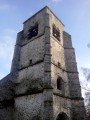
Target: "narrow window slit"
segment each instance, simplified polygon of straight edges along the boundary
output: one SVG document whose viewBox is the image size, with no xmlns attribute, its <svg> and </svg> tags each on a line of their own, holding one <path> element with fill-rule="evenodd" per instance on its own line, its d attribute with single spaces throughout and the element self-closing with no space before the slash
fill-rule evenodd
<svg viewBox="0 0 90 120">
<path fill-rule="evenodd" d="M 53 26 L 53 35 L 59 42 L 60 40 L 60 31 L 55 25 L 54 23 Z"/>
</svg>

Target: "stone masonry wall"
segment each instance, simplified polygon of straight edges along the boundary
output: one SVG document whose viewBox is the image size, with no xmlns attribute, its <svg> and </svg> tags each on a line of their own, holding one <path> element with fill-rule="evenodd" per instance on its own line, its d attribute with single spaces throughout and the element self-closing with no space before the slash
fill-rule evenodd
<svg viewBox="0 0 90 120">
<path fill-rule="evenodd" d="M 35 94 L 31 95 L 25 96 L 15 98 L 15 117 L 14 115 L 15 120 L 42 120 L 43 118 L 42 119 L 43 105 L 43 98 L 42 94 Z"/>
<path fill-rule="evenodd" d="M 44 36 L 40 36 L 42 37 L 39 37 L 39 39 L 36 39 L 30 42 L 26 45 L 21 48 L 20 61 L 20 69 L 27 67 L 31 65 L 33 65 L 44 60 L 44 44 L 45 40 Z"/>
<path fill-rule="evenodd" d="M 69 34 L 64 31 L 64 25 L 54 14 L 47 6 L 30 18 L 24 22 L 23 29 L 19 34 L 18 32 L 17 38 L 14 55 L 10 74 L 0 81 L 0 120 L 56 120 L 57 116 L 61 113 L 63 112 L 67 117 L 68 115 L 69 120 L 85 120 L 85 109 L 83 99 L 81 96 L 81 91 L 78 74 L 77 70 L 77 66 L 75 56 L 74 50 L 72 46 L 71 37 Z M 33 25 L 38 24 L 38 35 L 34 36 L 30 39 L 28 39 L 28 31 Z M 60 41 L 59 41 L 53 36 L 52 32 L 52 25 L 55 24 L 56 26 L 60 31 Z M 63 81 L 63 90 L 61 89 L 57 89 L 57 80 L 60 76 L 61 77 Z"/>
<path fill-rule="evenodd" d="M 71 120 L 86 120 L 86 113 L 83 99 L 81 100 L 72 100 L 72 107 L 71 111 L 72 117 L 71 115 Z"/>
<path fill-rule="evenodd" d="M 53 106 L 54 116 L 54 120 L 56 120 L 56 119 L 58 115 L 59 114 L 63 112 L 68 116 L 69 120 L 73 120 L 71 118 L 71 113 L 70 115 L 71 111 L 71 100 L 66 98 L 61 97 L 56 95 L 53 95 Z"/>
<path fill-rule="evenodd" d="M 15 92 L 14 94 L 15 84 L 15 79 L 17 79 L 17 73 L 11 73 L 13 74 L 9 74 L 1 80 L 0 81 L 0 120 L 13 120 L 14 119 L 13 115 L 14 111 L 14 98 Z"/>
<path fill-rule="evenodd" d="M 11 68 L 11 72 L 14 72 L 19 70 L 20 58 L 20 52 L 23 40 L 23 31 L 22 31 L 18 33 L 17 36 L 16 45 L 15 46 L 13 58 Z"/>
<path fill-rule="evenodd" d="M 59 69 L 61 68 L 52 64 L 51 68 L 52 68 L 51 76 L 52 80 L 52 85 L 54 89 L 54 93 L 57 94 L 61 95 L 62 97 L 62 95 L 68 97 L 70 97 L 69 89 L 69 85 L 67 73 L 61 69 Z M 63 90 L 61 91 L 57 89 L 57 80 L 60 76 L 61 77 L 63 81 Z"/>
<path fill-rule="evenodd" d="M 77 66 L 77 65 L 75 57 L 75 52 L 72 46 L 71 39 L 71 37 L 68 33 L 64 32 L 63 33 L 63 39 L 65 47 L 64 53 L 65 57 L 66 71 L 67 69 L 68 75 L 69 84 L 70 92 L 70 96 L 72 97 L 76 97 L 74 98 L 78 97 L 81 97 L 81 89 L 78 75 Z"/>
<path fill-rule="evenodd" d="M 21 94 L 28 94 L 37 93 L 38 91 L 42 91 L 43 87 L 42 89 L 43 83 L 44 69 L 44 64 L 42 63 L 34 66 L 31 66 L 27 68 L 20 71 L 18 77 L 17 81 L 17 85 L 15 89 L 16 96 L 17 94 L 19 96 Z"/>
<path fill-rule="evenodd" d="M 24 33 L 23 38 L 24 36 L 23 40 L 23 44 L 25 44 L 29 42 L 30 41 L 35 40 L 35 38 L 37 38 L 44 34 L 45 30 L 45 22 L 46 18 L 45 20 L 46 9 L 45 9 L 41 12 L 38 13 L 40 14 L 37 14 L 31 17 L 31 18 L 24 22 L 24 26 L 23 27 Z M 29 40 L 27 37 L 28 33 L 28 31 L 30 28 L 31 27 L 35 25 L 37 22 L 38 26 L 38 35 L 34 37 Z"/>
</svg>

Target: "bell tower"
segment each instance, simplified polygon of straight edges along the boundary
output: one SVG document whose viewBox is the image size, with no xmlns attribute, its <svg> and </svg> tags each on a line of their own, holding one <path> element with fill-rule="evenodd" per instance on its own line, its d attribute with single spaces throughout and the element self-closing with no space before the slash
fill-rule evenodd
<svg viewBox="0 0 90 120">
<path fill-rule="evenodd" d="M 13 117 L 14 115 L 14 120 L 85 120 L 85 112 L 84 101 L 81 95 L 81 89 L 78 75 L 77 66 L 74 49 L 72 45 L 71 35 L 64 31 L 64 25 L 52 11 L 46 6 L 38 12 L 23 23 L 23 30 L 17 34 L 17 38 L 16 43 L 13 60 L 12 61 L 12 65 L 10 74 L 12 74 L 17 73 L 17 77 L 13 81 L 15 85 L 14 94 L 15 92 L 14 98 L 13 96 L 14 102 L 14 112 Z"/>
</svg>

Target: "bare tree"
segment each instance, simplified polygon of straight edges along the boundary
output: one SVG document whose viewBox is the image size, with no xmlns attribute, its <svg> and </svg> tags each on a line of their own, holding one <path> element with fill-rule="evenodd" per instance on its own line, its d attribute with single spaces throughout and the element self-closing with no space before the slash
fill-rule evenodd
<svg viewBox="0 0 90 120">
<path fill-rule="evenodd" d="M 86 90 L 85 91 L 85 100 L 86 110 L 87 116 L 87 120 L 90 120 L 90 69 L 86 68 L 82 68 L 84 76 L 85 76 L 85 83 L 82 83 L 82 89 Z"/>
</svg>

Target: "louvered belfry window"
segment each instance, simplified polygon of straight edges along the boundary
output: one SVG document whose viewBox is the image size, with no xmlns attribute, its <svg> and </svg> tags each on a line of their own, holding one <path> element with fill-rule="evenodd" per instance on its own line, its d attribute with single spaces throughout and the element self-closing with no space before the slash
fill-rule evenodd
<svg viewBox="0 0 90 120">
<path fill-rule="evenodd" d="M 38 24 L 36 24 L 36 25 L 31 27 L 28 31 L 28 39 L 32 39 L 30 38 L 34 37 L 38 35 Z"/>
<path fill-rule="evenodd" d="M 53 35 L 59 42 L 60 40 L 60 31 L 55 25 L 54 23 L 53 26 Z"/>
</svg>

